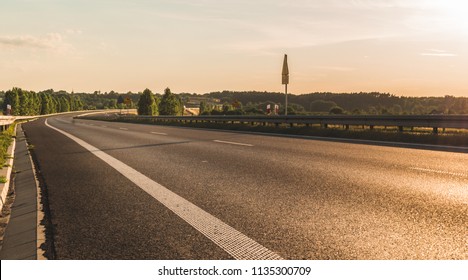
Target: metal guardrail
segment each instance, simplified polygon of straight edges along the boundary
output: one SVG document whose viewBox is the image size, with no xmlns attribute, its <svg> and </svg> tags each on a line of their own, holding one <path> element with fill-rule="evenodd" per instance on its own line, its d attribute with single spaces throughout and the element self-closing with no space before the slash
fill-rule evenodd
<svg viewBox="0 0 468 280">
<path fill-rule="evenodd" d="M 325 128 L 329 125 L 342 125 L 349 129 L 349 125 L 368 126 L 371 130 L 375 126 L 393 126 L 397 127 L 402 131 L 404 127 L 417 127 L 432 128 L 436 134 L 439 128 L 468 129 L 468 115 L 416 115 L 394 116 L 375 116 L 367 115 L 353 116 L 345 115 L 323 116 L 223 116 L 144 116 L 126 115 L 118 117 L 124 120 L 128 120 L 149 119 L 153 122 L 163 122 L 167 121 L 184 122 L 203 122 L 226 123 L 246 123 L 266 125 L 275 125 L 288 124 L 292 126 L 297 125 L 320 125 Z M 0 116 L 0 126 L 4 127 L 11 124 L 16 120 L 50 116 L 44 115 L 42 116 Z"/>
<path fill-rule="evenodd" d="M 320 125 L 326 129 L 329 125 L 343 125 L 347 129 L 351 125 L 366 126 L 372 129 L 376 126 L 393 126 L 398 127 L 401 132 L 404 127 L 415 127 L 432 128 L 435 134 L 439 128 L 468 129 L 468 115 L 416 115 L 394 116 L 375 116 L 367 115 L 353 116 L 345 115 L 323 116 L 135 116 L 127 115 L 118 117 L 123 120 L 128 120 L 149 119 L 153 122 L 165 122 L 169 121 L 182 122 L 201 122 L 224 123 L 246 123 L 266 125 L 271 124 L 275 125 L 288 124 L 291 126 L 298 125 Z"/>
<path fill-rule="evenodd" d="M 0 116 L 0 128 L 2 131 L 6 129 L 7 127 L 15 122 L 16 118 L 17 117 L 11 116 Z"/>
<path fill-rule="evenodd" d="M 107 109 L 103 110 L 91 110 L 73 111 L 57 113 L 47 114 L 43 115 L 27 116 L 0 116 L 0 128 L 1 130 L 5 130 L 8 126 L 19 120 L 28 120 L 47 117 L 59 115 L 69 114 L 76 113 L 91 114 L 95 114 L 105 112 L 111 113 L 115 112 L 119 112 L 119 110 L 117 109 Z"/>
</svg>

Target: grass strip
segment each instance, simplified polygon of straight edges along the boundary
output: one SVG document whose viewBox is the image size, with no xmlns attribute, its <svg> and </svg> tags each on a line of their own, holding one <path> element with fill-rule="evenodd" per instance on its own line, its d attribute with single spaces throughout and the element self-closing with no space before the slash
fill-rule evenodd
<svg viewBox="0 0 468 280">
<path fill-rule="evenodd" d="M 7 159 L 13 155 L 11 155 L 7 154 L 8 149 L 12 142 L 13 141 L 14 131 L 15 124 L 8 126 L 8 129 L 5 130 L 0 133 L 0 166 L 3 167 L 5 166 L 6 162 Z"/>
</svg>

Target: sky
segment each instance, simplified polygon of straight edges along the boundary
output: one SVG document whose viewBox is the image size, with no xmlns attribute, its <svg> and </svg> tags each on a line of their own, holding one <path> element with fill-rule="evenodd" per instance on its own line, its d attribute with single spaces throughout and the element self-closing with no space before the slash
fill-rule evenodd
<svg viewBox="0 0 468 280">
<path fill-rule="evenodd" d="M 295 94 L 315 92 L 386 92 L 401 96 L 468 96 L 468 1 L 456 0 L 327 0 L 94 0 L 0 0 L 0 91 L 17 87 L 37 91 L 49 89 L 83 92 L 101 91 L 138 92 L 148 88 L 155 92 L 162 92 L 168 86 L 172 92 L 203 93 L 226 90 L 246 91 L 250 90 L 282 92 L 281 71 L 284 54 L 288 54 L 290 81 L 288 92 Z"/>
</svg>

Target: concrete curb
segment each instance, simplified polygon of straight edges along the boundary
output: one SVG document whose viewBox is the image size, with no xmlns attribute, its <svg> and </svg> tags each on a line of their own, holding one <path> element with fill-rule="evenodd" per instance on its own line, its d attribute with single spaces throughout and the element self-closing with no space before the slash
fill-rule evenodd
<svg viewBox="0 0 468 280">
<path fill-rule="evenodd" d="M 37 205 L 37 213 L 36 218 L 37 216 L 36 227 L 36 242 L 37 252 L 36 256 L 37 260 L 47 260 L 47 257 L 45 257 L 45 251 L 40 246 L 46 242 L 46 230 L 45 226 L 41 223 L 45 217 L 44 208 L 41 201 L 42 199 L 42 195 L 40 187 L 40 184 L 38 180 L 37 171 L 30 151 L 28 149 L 28 155 L 30 160 L 32 171 L 34 175 L 35 185 L 36 183 Z M 26 142 L 26 145 L 30 144 Z"/>
<path fill-rule="evenodd" d="M 8 166 L 5 170 L 3 167 L 0 171 L 0 176 L 5 176 L 7 180 L 6 183 L 0 184 L 1 191 L 0 204 L 0 211 L 2 210 L 5 203 L 8 192 L 9 191 L 11 175 L 13 167 L 15 149 L 16 147 L 16 139 L 13 139 L 12 143 L 9 147 L 7 151 L 7 154 L 11 156 L 10 157 L 6 162 Z M 17 126 L 15 124 L 14 133 L 15 137 L 14 138 L 16 137 L 16 130 Z"/>
</svg>

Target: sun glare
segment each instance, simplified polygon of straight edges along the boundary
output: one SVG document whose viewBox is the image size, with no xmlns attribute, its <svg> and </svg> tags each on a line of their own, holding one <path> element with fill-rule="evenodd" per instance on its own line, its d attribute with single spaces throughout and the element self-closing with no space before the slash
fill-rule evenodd
<svg viewBox="0 0 468 280">
<path fill-rule="evenodd" d="M 442 17 L 442 23 L 452 30 L 456 30 L 456 31 L 460 32 L 468 33 L 468 19 L 467 15 L 468 9 L 468 1 L 436 1 L 433 5 L 440 13 Z"/>
</svg>

